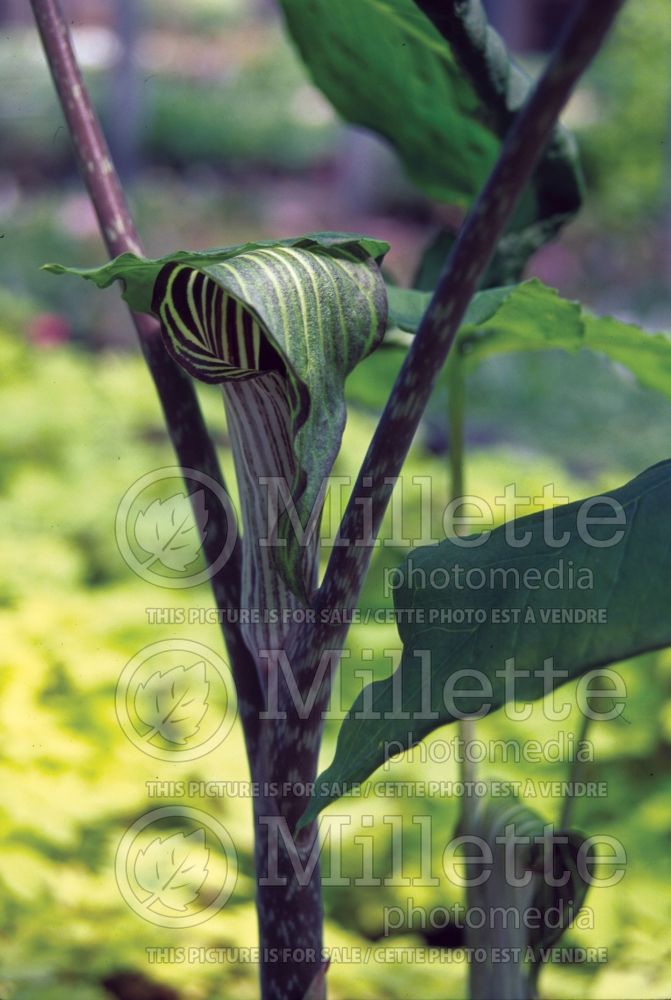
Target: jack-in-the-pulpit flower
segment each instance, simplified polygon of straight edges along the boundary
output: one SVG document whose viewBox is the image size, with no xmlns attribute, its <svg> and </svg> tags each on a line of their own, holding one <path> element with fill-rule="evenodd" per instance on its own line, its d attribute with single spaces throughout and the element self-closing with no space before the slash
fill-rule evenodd
<svg viewBox="0 0 671 1000">
<path fill-rule="evenodd" d="M 124 296 L 134 309 L 153 313 L 159 319 L 166 349 L 189 374 L 204 382 L 222 384 L 240 498 L 243 539 L 241 602 L 245 608 L 258 609 L 255 623 L 244 627 L 245 639 L 256 655 L 260 649 L 277 649 L 293 610 L 306 602 L 316 584 L 321 510 L 327 481 L 340 446 L 345 422 L 344 382 L 347 374 L 382 341 L 387 319 L 386 289 L 378 265 L 389 247 L 380 241 L 343 234 L 320 234 L 276 243 L 259 243 L 195 253 L 181 251 L 151 262 L 127 253 L 97 270 L 75 270 L 49 264 L 51 270 L 80 274 L 103 288 L 118 278 L 125 284 Z"/>
</svg>

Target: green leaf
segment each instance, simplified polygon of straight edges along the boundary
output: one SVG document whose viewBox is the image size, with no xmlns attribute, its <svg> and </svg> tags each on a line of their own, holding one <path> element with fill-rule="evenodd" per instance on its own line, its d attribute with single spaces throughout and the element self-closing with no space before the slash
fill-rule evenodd
<svg viewBox="0 0 671 1000">
<path fill-rule="evenodd" d="M 460 328 L 457 344 L 459 351 L 476 361 L 485 355 L 483 350 L 486 346 L 494 354 L 513 350 L 540 349 L 550 346 L 582 346 L 578 341 L 583 332 L 576 327 L 576 315 L 581 311 L 578 304 L 561 298 L 557 292 L 535 278 L 518 284 L 483 290 L 475 294 L 469 305 Z M 416 332 L 431 300 L 432 292 L 388 286 L 389 323 L 409 333 Z M 564 344 L 556 343 L 563 337 Z M 491 343 L 498 345 L 491 349 Z"/>
<path fill-rule="evenodd" d="M 259 476 L 286 478 L 296 514 L 305 529 L 313 512 L 323 502 L 322 483 L 329 474 L 340 444 L 345 422 L 344 382 L 351 370 L 381 342 L 387 319 L 385 286 L 377 263 L 388 249 L 388 244 L 367 237 L 326 233 L 272 243 L 260 243 L 200 252 L 180 251 L 157 260 L 146 260 L 127 253 L 96 270 L 75 270 L 49 264 L 49 270 L 77 274 L 104 288 L 117 278 L 125 283 L 125 298 L 133 308 L 152 312 L 159 318 L 166 348 L 189 373 L 203 381 L 241 385 L 252 380 L 267 391 L 252 404 L 259 426 L 255 435 L 243 427 L 234 446 L 239 483 L 245 482 L 244 469 L 255 468 L 255 491 L 259 493 Z M 303 547 L 286 513 L 280 520 L 271 553 L 293 593 L 305 599 L 312 583 Z M 254 554 L 258 569 L 245 577 L 260 579 L 262 563 L 267 562 L 256 537 Z M 257 458 L 264 453 L 268 456 L 268 468 L 257 468 Z M 258 506 L 258 497 L 248 499 L 248 506 Z"/>
<path fill-rule="evenodd" d="M 480 190 L 497 157 L 502 140 L 530 90 L 530 80 L 511 60 L 501 39 L 489 25 L 479 0 L 338 0 L 280 0 L 289 31 L 315 81 L 345 119 L 378 132 L 392 144 L 413 181 L 433 198 L 468 207 Z M 519 261 L 552 236 L 581 206 L 581 180 L 574 140 L 559 127 L 534 174 L 533 181 L 514 218 L 501 262 L 512 261 L 519 272 Z M 517 279 L 520 273 L 509 273 L 498 281 Z"/>
<path fill-rule="evenodd" d="M 431 300 L 431 293 L 414 289 L 408 289 L 387 285 L 388 319 L 390 327 L 396 327 L 411 333 L 415 333 Z"/>
<path fill-rule="evenodd" d="M 641 385 L 671 398 L 671 339 L 668 334 L 662 333 L 652 334 L 634 325 L 625 323 L 610 317 L 597 317 L 584 312 L 583 317 L 585 336 L 584 346 L 588 349 L 608 356 L 611 360 L 624 366 L 632 372 Z"/>
<path fill-rule="evenodd" d="M 465 715 L 480 715 L 500 708 L 513 693 L 516 701 L 528 702 L 545 695 L 544 685 L 557 686 L 592 669 L 671 644 L 671 548 L 665 527 L 671 502 L 671 461 L 661 462 L 604 498 L 555 507 L 551 518 L 554 535 L 566 543 L 556 548 L 545 537 L 545 512 L 512 521 L 518 539 L 528 532 L 525 546 L 509 545 L 506 524 L 478 538 L 477 546 L 464 546 L 464 538 L 450 538 L 437 545 L 414 550 L 406 561 L 394 597 L 404 654 L 395 674 L 363 689 L 340 729 L 334 761 L 316 783 L 324 788 L 305 813 L 304 822 L 311 820 L 337 794 L 329 795 L 329 789 L 364 780 L 392 754 L 413 746 L 432 730 Z M 578 619 L 589 609 L 604 609 L 606 623 Z M 621 505 L 626 523 L 615 528 L 613 503 Z M 537 675 L 547 658 L 553 659 L 554 676 Z M 526 674 L 508 685 L 505 680 L 512 665 Z M 476 671 L 477 677 L 458 675 L 461 670 Z M 594 524 L 591 518 L 608 518 L 610 523 Z M 548 609 L 556 609 L 560 621 L 548 616 Z M 618 544 L 591 545 L 614 538 Z M 443 691 L 446 684 L 456 685 L 454 691 Z M 590 517 L 588 529 L 579 518 Z"/>
<path fill-rule="evenodd" d="M 415 333 L 431 300 L 431 293 L 414 289 L 407 289 L 394 286 L 387 286 L 388 310 L 388 322 L 390 327 L 396 327 L 410 333 Z M 473 298 L 465 314 L 459 337 L 464 338 L 473 328 L 481 326 L 494 317 L 501 306 L 519 286 L 511 286 L 478 292 Z M 531 281 L 524 284 L 529 285 L 535 282 Z M 541 285 L 540 281 L 535 284 Z"/>
<path fill-rule="evenodd" d="M 558 348 L 575 350 L 585 346 L 584 314 L 578 303 L 564 299 L 536 278 L 518 285 L 484 291 L 475 295 L 458 336 L 458 349 L 466 364 L 467 369 L 494 355 L 519 351 Z"/>
<path fill-rule="evenodd" d="M 535 278 L 517 285 L 487 290 L 475 295 L 466 313 L 456 344 L 467 371 L 486 359 L 504 353 L 553 349 L 575 351 L 583 349 L 604 355 L 612 361 L 629 369 L 641 385 L 671 398 L 671 337 L 662 333 L 654 334 L 612 317 L 596 317 L 575 302 L 563 299 L 557 292 Z M 430 293 L 390 287 L 388 293 L 390 323 L 408 332 L 415 332 L 430 301 Z"/>
</svg>

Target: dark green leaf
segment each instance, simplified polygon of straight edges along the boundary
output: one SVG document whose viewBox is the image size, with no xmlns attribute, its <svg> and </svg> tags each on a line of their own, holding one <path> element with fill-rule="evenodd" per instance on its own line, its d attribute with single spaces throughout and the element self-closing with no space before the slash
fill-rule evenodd
<svg viewBox="0 0 671 1000">
<path fill-rule="evenodd" d="M 315 81 L 345 119 L 378 132 L 392 144 L 412 179 L 431 197 L 469 207 L 495 162 L 501 142 L 530 89 L 528 77 L 512 62 L 499 36 L 490 28 L 479 0 L 342 0 L 281 0 L 289 30 Z M 581 200 L 580 172 L 573 139 L 559 127 L 534 175 L 533 181 L 514 218 L 501 259 L 507 269 L 497 271 L 497 282 L 519 279 L 520 265 L 530 253 L 548 239 L 579 209 Z"/>
<path fill-rule="evenodd" d="M 477 293 L 472 300 L 459 333 L 456 348 L 463 358 L 467 371 L 486 359 L 504 353 L 553 349 L 573 351 L 584 349 L 607 356 L 610 360 L 628 368 L 641 385 L 671 398 L 671 338 L 665 334 L 652 334 L 635 325 L 610 317 L 596 317 L 577 303 L 561 298 L 557 292 L 535 278 L 518 285 L 492 289 Z M 415 290 L 388 288 L 390 323 L 408 332 L 415 332 L 430 299 L 430 293 Z"/>
<path fill-rule="evenodd" d="M 387 286 L 388 312 L 389 325 L 411 333 L 415 333 L 431 299 L 431 293 L 412 289 L 407 289 L 396 286 Z"/>
<path fill-rule="evenodd" d="M 582 501 L 554 508 L 551 521 L 555 537 L 566 542 L 558 548 L 545 538 L 545 513 L 536 514 L 511 522 L 518 537 L 527 531 L 526 545 L 513 547 L 506 537 L 509 524 L 481 536 L 476 547 L 464 547 L 464 538 L 450 538 L 437 545 L 414 550 L 407 559 L 394 597 L 403 652 L 397 673 L 366 688 L 356 700 L 339 733 L 335 759 L 319 781 L 326 793 L 312 801 L 305 818 L 312 818 L 329 802 L 328 788 L 363 780 L 400 748 L 410 748 L 432 730 L 465 715 L 476 715 L 499 709 L 512 695 L 523 703 L 543 696 L 545 683 L 555 686 L 597 667 L 671 644 L 671 547 L 666 527 L 671 499 L 671 460 L 658 464 L 609 495 L 611 500 Z M 621 505 L 626 523 L 613 527 L 613 503 Z M 511 664 L 526 673 L 513 684 L 505 683 Z M 460 677 L 453 692 L 443 689 L 461 669 L 477 673 Z M 589 609 L 603 609 L 607 620 L 603 623 L 589 620 Z M 581 523 L 583 515 L 610 519 L 608 524 Z M 546 658 L 552 658 L 554 674 L 546 678 L 541 673 Z M 559 614 L 559 622 L 547 617 L 549 609 Z M 566 574 L 572 565 L 574 575 L 571 587 Z M 585 613 L 584 620 L 573 620 L 578 612 Z M 467 616 L 484 615 L 483 623 Z M 617 544 L 593 545 L 611 539 Z"/>
<path fill-rule="evenodd" d="M 431 293 L 389 285 L 387 289 L 388 307 L 388 319 L 390 327 L 396 327 L 410 333 L 415 333 L 431 299 Z M 475 328 L 482 326 L 495 316 L 501 306 L 515 290 L 514 286 L 481 291 L 474 296 L 465 314 L 459 337 L 463 339 Z"/>
</svg>

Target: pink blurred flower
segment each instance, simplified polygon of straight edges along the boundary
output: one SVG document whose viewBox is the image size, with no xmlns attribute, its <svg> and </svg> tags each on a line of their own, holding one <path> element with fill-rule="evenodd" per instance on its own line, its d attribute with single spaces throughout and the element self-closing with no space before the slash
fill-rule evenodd
<svg viewBox="0 0 671 1000">
<path fill-rule="evenodd" d="M 60 315 L 53 313 L 41 313 L 34 317 L 28 325 L 28 336 L 31 343 L 41 348 L 53 348 L 68 342 L 71 338 L 72 332 L 70 324 Z"/>
</svg>

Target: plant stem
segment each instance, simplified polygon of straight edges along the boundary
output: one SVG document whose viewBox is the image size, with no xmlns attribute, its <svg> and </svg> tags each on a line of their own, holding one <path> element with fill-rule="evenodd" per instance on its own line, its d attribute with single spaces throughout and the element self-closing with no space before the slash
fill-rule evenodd
<svg viewBox="0 0 671 1000">
<path fill-rule="evenodd" d="M 590 727 L 591 719 L 586 712 L 581 718 L 577 733 L 576 750 L 576 755 L 571 763 L 568 781 L 570 785 L 574 785 L 581 779 L 585 769 L 585 762 L 579 758 L 577 751 L 580 745 L 586 738 Z M 569 829 L 576 797 L 570 793 L 563 797 L 558 826 L 558 830 L 565 831 Z"/>
<path fill-rule="evenodd" d="M 142 255 L 142 247 L 105 139 L 78 66 L 68 27 L 58 0 L 31 0 L 33 12 L 54 84 L 74 147 L 79 167 L 96 213 L 104 243 L 111 257 L 129 251 Z M 225 488 L 216 452 L 206 429 L 193 384 L 163 348 L 158 323 L 148 315 L 130 312 L 143 354 L 155 384 L 170 437 L 182 469 L 191 469 L 205 474 Z M 236 626 L 226 622 L 222 626 L 237 690 L 240 715 L 249 737 L 254 739 L 263 697 L 256 669 Z M 211 580 L 218 608 L 238 607 L 240 583 L 240 546 L 238 541 L 227 563 Z M 208 566 L 216 561 L 229 531 L 238 529 L 228 523 L 225 511 L 215 504 L 209 512 L 208 529 L 201 541 Z"/>
<path fill-rule="evenodd" d="M 304 997 L 322 965 L 323 937 L 323 918 L 319 855 L 318 825 L 315 821 L 294 837 L 293 830 L 307 803 L 305 794 L 300 798 L 284 793 L 280 796 L 262 793 L 254 802 L 256 901 L 259 930 L 261 996 L 266 1000 L 292 1000 Z M 259 753 L 257 770 L 252 772 L 252 780 L 262 788 L 290 783 L 295 787 L 314 783 L 316 776 L 318 743 L 297 755 L 295 735 L 291 726 L 283 730 L 280 723 L 271 723 L 274 727 L 272 738 L 276 757 L 269 763 Z"/>
<path fill-rule="evenodd" d="M 464 376 L 462 359 L 458 351 L 454 351 L 450 355 L 446 368 L 446 378 L 448 394 L 447 407 L 447 417 L 449 437 L 450 499 L 454 500 L 464 496 Z"/>
<path fill-rule="evenodd" d="M 464 496 L 464 376 L 462 358 L 456 349 L 450 354 L 446 367 L 446 374 L 448 394 L 447 413 L 449 436 L 450 489 L 450 499 L 454 501 Z M 477 779 L 477 766 L 474 761 L 468 759 L 468 751 L 476 736 L 476 720 L 469 718 L 459 719 L 458 727 L 462 743 L 463 758 L 460 767 L 460 779 L 464 787 L 461 803 L 460 828 L 463 832 L 470 832 L 473 828 L 475 797 L 469 788 Z"/>
<path fill-rule="evenodd" d="M 624 0 L 582 0 L 542 75 L 509 132 L 493 171 L 465 222 L 395 384 L 365 458 L 339 530 L 342 544 L 333 550 L 316 602 L 317 607 L 353 607 L 358 598 L 384 512 L 439 372 L 446 359 L 469 302 L 539 158 L 552 135 L 559 114 L 579 78 L 598 51 Z"/>
<path fill-rule="evenodd" d="M 321 969 L 322 916 L 319 868 L 317 863 L 307 879 L 299 874 L 306 869 L 317 836 L 315 823 L 293 843 L 275 836 L 270 841 L 268 821 L 279 818 L 286 822 L 289 835 L 305 805 L 304 798 L 260 798 L 254 800 L 255 857 L 258 876 L 257 905 L 262 956 L 260 964 L 262 995 L 268 998 L 302 997 Z M 105 245 L 112 256 L 128 251 L 142 254 L 142 248 L 103 135 L 79 70 L 68 31 L 58 0 L 30 0 L 59 99 L 73 140 L 79 165 L 98 218 Z M 298 719 L 291 723 L 259 718 L 266 699 L 256 659 L 252 657 L 238 626 L 226 623 L 222 626 L 230 658 L 253 780 L 262 787 L 274 780 L 281 784 L 291 775 L 301 784 L 315 780 L 321 725 L 311 719 L 310 740 L 305 735 L 305 726 Z M 223 486 L 216 453 L 205 428 L 193 385 L 163 348 L 158 325 L 149 315 L 131 314 L 147 364 L 154 379 L 171 438 L 182 467 L 206 473 Z M 227 566 L 211 580 L 218 607 L 239 607 L 241 584 L 241 552 L 239 541 Z M 217 558 L 229 527 L 220 510 L 211 511 L 203 547 L 210 566 Z M 283 884 L 263 885 L 263 875 L 271 865 L 279 871 Z M 294 958 L 296 948 L 305 953 L 304 961 Z M 291 957 L 283 959 L 281 949 L 291 949 Z M 300 739 L 304 739 L 301 753 L 295 750 Z"/>
</svg>

